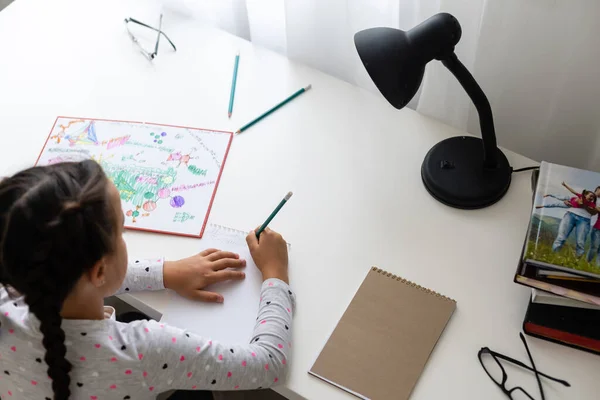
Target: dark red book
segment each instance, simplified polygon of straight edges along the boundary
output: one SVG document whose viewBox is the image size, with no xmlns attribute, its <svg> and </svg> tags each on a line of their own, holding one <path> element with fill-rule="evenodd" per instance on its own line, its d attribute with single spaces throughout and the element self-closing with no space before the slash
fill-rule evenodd
<svg viewBox="0 0 600 400">
<path fill-rule="evenodd" d="M 600 354 L 600 310 L 598 310 L 534 303 L 530 300 L 524 320 L 523 325 L 524 332 L 529 335 L 554 342 L 590 352 Z"/>
</svg>

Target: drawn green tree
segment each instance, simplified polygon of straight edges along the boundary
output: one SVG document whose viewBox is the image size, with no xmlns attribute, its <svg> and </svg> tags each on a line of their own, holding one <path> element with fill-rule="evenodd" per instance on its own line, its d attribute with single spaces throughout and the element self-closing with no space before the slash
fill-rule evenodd
<svg viewBox="0 0 600 400">
<path fill-rule="evenodd" d="M 157 202 L 161 200 L 158 195 L 159 190 L 167 188 L 168 189 L 176 182 L 177 172 L 174 168 L 170 167 L 165 169 L 137 166 L 129 166 L 125 168 L 121 165 L 113 164 L 109 162 L 103 161 L 102 166 L 109 179 L 115 184 L 121 195 L 121 199 L 131 203 L 135 206 L 142 206 L 144 202 L 149 201 Z"/>
</svg>

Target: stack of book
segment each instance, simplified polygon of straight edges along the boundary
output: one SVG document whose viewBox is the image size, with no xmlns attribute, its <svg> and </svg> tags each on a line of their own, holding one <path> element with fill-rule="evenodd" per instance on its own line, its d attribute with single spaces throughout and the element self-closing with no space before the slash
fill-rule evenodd
<svg viewBox="0 0 600 400">
<path fill-rule="evenodd" d="M 598 254 L 600 247 L 600 174 L 593 172 L 542 162 L 539 172 L 533 175 L 534 198 L 531 219 L 523 251 L 514 279 L 516 283 L 532 287 L 532 294 L 523 324 L 524 332 L 530 335 L 600 354 L 600 258 Z"/>
</svg>

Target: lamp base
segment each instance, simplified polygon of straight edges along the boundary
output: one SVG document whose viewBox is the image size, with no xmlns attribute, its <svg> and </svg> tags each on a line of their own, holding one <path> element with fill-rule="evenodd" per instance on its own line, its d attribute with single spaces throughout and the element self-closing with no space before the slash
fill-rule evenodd
<svg viewBox="0 0 600 400">
<path fill-rule="evenodd" d="M 483 141 L 477 137 L 451 137 L 438 143 L 426 155 L 421 168 L 422 179 L 425 187 L 431 195 L 439 201 L 449 206 L 464 209 L 475 209 L 487 207 L 499 201 L 507 191 L 510 185 L 512 170 L 506 157 L 501 150 L 497 149 L 497 168 L 484 168 L 484 162 Z"/>
</svg>

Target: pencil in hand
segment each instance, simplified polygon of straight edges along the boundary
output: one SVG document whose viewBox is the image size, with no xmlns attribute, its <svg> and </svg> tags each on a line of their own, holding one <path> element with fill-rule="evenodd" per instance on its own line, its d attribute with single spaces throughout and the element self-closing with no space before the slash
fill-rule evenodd
<svg viewBox="0 0 600 400">
<path fill-rule="evenodd" d="M 275 209 L 270 215 L 267 219 L 260 227 L 256 232 L 256 236 L 258 240 L 260 235 L 266 228 L 271 221 L 277 214 L 281 209 L 286 202 L 290 199 L 293 194 L 294 193 L 290 191 L 278 205 Z"/>
</svg>

